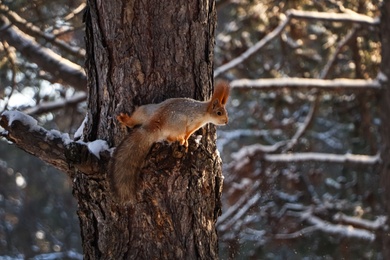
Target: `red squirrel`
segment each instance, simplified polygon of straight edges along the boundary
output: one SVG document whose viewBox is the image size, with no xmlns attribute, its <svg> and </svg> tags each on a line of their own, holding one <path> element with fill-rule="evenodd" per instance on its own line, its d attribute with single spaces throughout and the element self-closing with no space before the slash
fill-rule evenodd
<svg viewBox="0 0 390 260">
<path fill-rule="evenodd" d="M 168 99 L 158 104 L 149 104 L 138 107 L 131 116 L 122 113 L 117 116 L 117 120 L 123 125 L 132 128 L 139 125 L 139 127 L 134 129 L 119 145 L 115 150 L 111 166 L 111 187 L 119 203 L 134 204 L 136 197 L 136 189 L 140 171 L 144 161 L 153 143 L 166 140 L 169 142 L 173 142 L 177 141 L 188 149 L 188 138 L 197 130 L 208 123 L 212 123 L 216 125 L 226 125 L 228 122 L 228 116 L 225 106 L 228 99 L 230 88 L 228 82 L 222 81 L 216 85 L 212 98 L 208 101 L 199 101 L 188 98 L 174 98 Z"/>
</svg>

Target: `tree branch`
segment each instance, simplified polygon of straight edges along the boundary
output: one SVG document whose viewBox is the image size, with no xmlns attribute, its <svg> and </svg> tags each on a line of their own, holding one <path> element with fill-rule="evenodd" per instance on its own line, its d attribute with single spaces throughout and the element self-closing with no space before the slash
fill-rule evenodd
<svg viewBox="0 0 390 260">
<path fill-rule="evenodd" d="M 86 6 L 86 3 L 81 3 L 79 6 L 66 15 L 64 18 L 65 21 L 68 21 L 75 17 L 76 15 L 80 13 L 84 10 L 85 10 Z"/>
<path fill-rule="evenodd" d="M 306 153 L 301 153 L 279 154 L 265 154 L 264 159 L 269 162 L 280 163 L 287 163 L 296 162 L 294 163 L 311 161 L 316 162 L 339 163 L 347 163 L 362 164 L 371 165 L 380 163 L 380 156 L 379 154 L 372 156 L 368 155 L 350 154 L 349 153 L 345 154 L 315 153 L 313 152 Z"/>
<path fill-rule="evenodd" d="M 7 58 L 11 66 L 12 73 L 11 80 L 11 90 L 9 94 L 7 96 L 3 110 L 3 111 L 7 109 L 8 108 L 8 104 L 11 97 L 17 86 L 16 77 L 17 73 L 16 60 L 16 55 L 14 51 L 15 50 L 10 50 L 9 46 L 7 42 L 3 42 L 2 45 L 7 56 Z"/>
<path fill-rule="evenodd" d="M 6 137 L 10 141 L 16 144 L 20 148 L 29 153 L 54 166 L 60 170 L 66 172 L 70 169 L 66 162 L 65 151 L 65 144 L 70 142 L 69 136 L 53 134 L 41 127 L 37 125 L 37 121 L 33 118 L 16 111 L 10 112 L 9 110 L 2 113 L 0 120 L 0 125 L 6 130 L 2 132 L 2 136 Z"/>
<path fill-rule="evenodd" d="M 82 67 L 64 58 L 47 48 L 41 46 L 32 38 L 10 24 L 6 18 L 2 17 L 0 21 L 3 25 L 0 29 L 0 40 L 4 40 L 16 49 L 30 61 L 37 64 L 42 69 L 50 73 L 56 77 L 59 84 L 67 84 L 72 86 L 79 90 L 86 91 L 86 76 Z"/>
<path fill-rule="evenodd" d="M 315 97 L 315 101 L 314 99 L 311 103 L 309 112 L 304 121 L 298 128 L 296 132 L 290 140 L 286 143 L 285 147 L 283 147 L 282 152 L 287 152 L 287 151 L 292 149 L 298 142 L 298 139 L 303 136 L 303 135 L 308 128 L 312 122 L 314 117 L 314 113 L 316 109 L 317 105 L 318 99 L 319 98 Z"/>
<path fill-rule="evenodd" d="M 381 162 L 380 154 L 372 156 L 373 155 L 345 154 L 317 153 L 313 152 L 301 153 L 277 154 L 269 154 L 276 151 L 282 146 L 286 144 L 286 141 L 281 141 L 273 145 L 265 145 L 257 144 L 246 146 L 242 148 L 237 152 L 232 154 L 233 161 L 228 165 L 233 165 L 237 171 L 240 167 L 243 161 L 245 162 L 250 158 L 257 156 L 266 161 L 274 163 L 289 163 L 293 162 L 296 163 L 307 162 L 311 161 L 314 162 L 337 163 L 348 163 L 368 165 L 373 165 L 377 164 Z"/>
<path fill-rule="evenodd" d="M 322 12 L 310 11 L 306 11 L 291 9 L 286 12 L 287 16 L 293 18 L 297 19 L 318 20 L 333 22 L 346 22 L 364 24 L 372 26 L 379 26 L 380 18 L 378 17 L 373 18 L 366 15 L 360 14 L 355 12 L 341 13 Z"/>
<path fill-rule="evenodd" d="M 352 225 L 352 226 L 372 231 L 376 231 L 382 228 L 386 227 L 386 223 L 387 217 L 385 216 L 377 216 L 376 220 L 371 220 L 363 219 L 358 217 L 354 217 L 348 216 L 342 213 L 336 213 L 338 214 L 334 215 L 333 220 L 336 221 L 340 222 L 346 225 Z"/>
<path fill-rule="evenodd" d="M 254 45 L 239 56 L 227 63 L 217 68 L 214 72 L 214 77 L 218 77 L 221 74 L 235 67 L 243 62 L 262 48 L 282 32 L 283 30 L 287 25 L 290 19 L 288 16 L 287 19 L 285 17 L 283 20 L 273 31 L 267 34 L 267 35 Z"/>
<path fill-rule="evenodd" d="M 29 22 L 24 19 L 14 12 L 13 12 L 6 6 L 0 3 L 0 11 L 5 14 L 12 24 L 18 27 L 20 30 L 29 35 L 36 38 L 40 37 L 58 47 L 69 54 L 74 55 L 79 58 L 83 58 L 85 55 L 85 50 L 79 47 L 71 46 L 65 42 L 61 40 L 57 39 L 55 35 L 43 32 L 36 26 Z M 85 8 L 85 3 L 79 6 L 82 8 Z"/>
<path fill-rule="evenodd" d="M 374 241 L 376 236 L 375 233 L 364 229 L 353 227 L 352 229 L 350 225 L 335 224 L 324 220 L 312 214 L 311 210 L 306 210 L 308 211 L 298 213 L 298 216 L 304 221 L 305 221 L 312 225 L 292 233 L 284 234 L 275 234 L 274 239 L 293 239 L 299 237 L 304 236 L 315 231 L 321 231 L 327 234 L 335 235 L 343 237 L 355 238 L 370 241 Z M 383 220 L 380 221 L 383 223 Z"/>
<path fill-rule="evenodd" d="M 5 111 L 0 116 L 0 124 L 4 129 L 0 134 L 23 150 L 39 158 L 45 162 L 68 174 L 72 172 L 74 167 L 86 174 L 92 174 L 98 172 L 101 162 L 107 162 L 110 156 L 110 152 L 106 143 L 102 140 L 97 140 L 93 142 L 87 143 L 79 141 L 75 142 L 71 140 L 68 134 L 60 132 L 56 130 L 47 130 L 37 125 L 37 121 L 33 118 L 23 113 L 16 111 Z M 104 157 L 104 160 L 100 161 L 100 156 Z"/>
<path fill-rule="evenodd" d="M 344 237 L 352 237 L 364 240 L 374 241 L 376 237 L 374 233 L 363 229 L 355 228 L 350 228 L 350 226 L 337 224 L 332 223 L 324 220 L 312 214 L 310 210 L 305 212 L 301 213 L 301 219 L 316 227 L 319 230 L 327 234 L 332 234 Z"/>
<path fill-rule="evenodd" d="M 77 93 L 73 96 L 69 98 L 62 99 L 53 101 L 54 102 L 45 102 L 24 110 L 23 113 L 30 115 L 37 115 L 39 114 L 51 112 L 62 108 L 66 106 L 69 106 L 74 105 L 86 100 L 87 96 L 86 93 L 82 92 L 81 93 Z"/>
<path fill-rule="evenodd" d="M 334 22 L 348 22 L 364 24 L 375 26 L 378 26 L 380 20 L 378 17 L 374 18 L 364 15 L 356 13 L 338 13 L 320 12 L 304 11 L 291 9 L 286 12 L 286 15 L 281 15 L 281 22 L 273 31 L 269 33 L 262 39 L 239 56 L 227 63 L 217 68 L 214 72 L 214 76 L 217 77 L 221 74 L 235 67 L 243 62 L 254 54 L 279 35 L 284 29 L 288 24 L 292 18 L 298 19 L 319 20 Z"/>
<path fill-rule="evenodd" d="M 356 24 L 338 44 L 335 51 L 333 53 L 325 66 L 321 72 L 320 77 L 322 79 L 323 79 L 327 78 L 328 74 L 329 74 L 330 70 L 335 62 L 338 56 L 342 49 L 356 34 L 358 26 Z"/>
<path fill-rule="evenodd" d="M 380 82 L 376 79 L 372 80 L 354 79 L 347 79 L 343 78 L 327 80 L 323 79 L 299 78 L 273 78 L 271 79 L 263 79 L 253 80 L 245 79 L 235 80 L 230 83 L 231 87 L 235 88 L 246 89 L 258 89 L 265 90 L 263 89 L 271 90 L 279 88 L 295 88 L 299 89 L 314 88 L 326 90 L 338 90 L 343 89 L 362 90 L 364 91 L 369 89 L 372 90 L 380 90 L 381 86 Z"/>
</svg>

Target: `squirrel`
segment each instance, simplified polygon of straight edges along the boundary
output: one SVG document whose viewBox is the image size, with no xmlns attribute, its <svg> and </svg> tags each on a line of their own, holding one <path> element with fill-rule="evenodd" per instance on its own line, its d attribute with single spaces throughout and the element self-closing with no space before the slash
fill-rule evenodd
<svg viewBox="0 0 390 260">
<path fill-rule="evenodd" d="M 208 101 L 199 101 L 188 98 L 171 98 L 157 104 L 149 104 L 138 107 L 132 115 L 121 113 L 117 116 L 117 120 L 124 126 L 134 128 L 130 134 L 126 136 L 115 150 L 111 164 L 111 188 L 118 202 L 126 204 L 134 204 L 136 197 L 136 189 L 140 171 L 144 161 L 153 143 L 166 140 L 171 143 L 177 141 L 188 150 L 188 138 L 197 130 L 208 123 L 212 123 L 216 125 L 226 125 L 228 122 L 228 116 L 225 106 L 229 96 L 230 88 L 228 82 L 222 81 L 216 85 L 212 98 Z"/>
</svg>

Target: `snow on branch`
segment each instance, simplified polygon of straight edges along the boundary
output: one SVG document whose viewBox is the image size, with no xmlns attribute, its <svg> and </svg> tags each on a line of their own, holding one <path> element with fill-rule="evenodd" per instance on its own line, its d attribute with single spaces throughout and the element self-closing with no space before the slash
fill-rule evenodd
<svg viewBox="0 0 390 260">
<path fill-rule="evenodd" d="M 343 237 L 355 238 L 372 242 L 375 240 L 376 235 L 372 232 L 361 228 L 357 228 L 351 225 L 335 224 L 324 220 L 312 214 L 313 213 L 309 210 L 298 214 L 303 221 L 305 221 L 311 225 L 295 232 L 284 234 L 275 234 L 274 237 L 276 239 L 293 239 L 299 237 L 304 236 L 315 231 L 321 231 L 327 234 L 340 236 Z M 384 221 L 381 218 L 380 222 Z M 361 221 L 364 222 L 364 220 Z"/>
<path fill-rule="evenodd" d="M 344 223 L 349 225 L 353 225 L 354 227 L 358 227 L 374 231 L 386 227 L 386 223 L 387 217 L 385 216 L 378 216 L 377 219 L 372 221 L 360 218 L 348 216 L 342 213 L 337 213 L 333 218 L 334 221 L 336 221 Z"/>
<path fill-rule="evenodd" d="M 61 99 L 50 102 L 44 102 L 30 108 L 24 110 L 23 112 L 29 115 L 36 115 L 44 113 L 52 112 L 56 110 L 60 109 L 66 106 L 69 106 L 74 105 L 86 100 L 88 98 L 87 97 L 86 93 L 82 92 L 81 93 L 77 93 L 73 96 L 69 98 Z"/>
<path fill-rule="evenodd" d="M 244 218 L 243 217 L 254 205 L 258 204 L 261 198 L 261 197 L 260 193 L 256 193 L 250 198 L 245 200 L 245 203 L 239 208 L 234 212 L 235 214 L 231 216 L 228 221 L 224 222 L 220 222 L 219 227 L 221 231 L 226 231 L 233 228 L 233 229 L 240 230 L 239 225 L 236 224 L 241 221 L 239 220 Z"/>
<path fill-rule="evenodd" d="M 342 13 L 321 12 L 311 11 L 307 11 L 291 9 L 286 12 L 287 17 L 298 19 L 320 20 L 324 21 L 335 22 L 347 22 L 363 24 L 374 26 L 379 26 L 380 21 L 379 17 L 372 18 L 372 17 L 354 12 Z"/>
<path fill-rule="evenodd" d="M 380 154 L 374 155 L 369 155 L 349 154 L 351 153 L 343 154 L 321 153 L 312 152 L 300 153 L 274 154 L 271 152 L 275 152 L 281 147 L 287 143 L 286 141 L 281 141 L 273 145 L 266 145 L 256 144 L 242 147 L 238 152 L 232 154 L 233 161 L 232 164 L 235 165 L 249 157 L 253 157 L 257 155 L 261 157 L 265 161 L 276 163 L 293 163 L 308 162 L 310 161 L 315 162 L 338 163 L 349 163 L 360 164 L 373 165 L 381 162 Z"/>
<path fill-rule="evenodd" d="M 380 163 L 381 159 L 379 154 L 372 156 L 368 155 L 350 154 L 349 153 L 345 154 L 338 154 L 322 153 L 309 152 L 305 153 L 300 153 L 278 154 L 265 154 L 263 158 L 268 162 L 281 163 L 289 163 L 293 162 L 295 163 L 312 161 L 313 162 L 339 163 L 348 163 L 361 164 L 372 165 Z"/>
<path fill-rule="evenodd" d="M 274 153 L 281 148 L 285 147 L 288 141 L 281 141 L 271 145 L 267 145 L 255 144 L 242 147 L 238 152 L 232 154 L 232 161 L 229 165 L 229 167 L 233 167 L 237 172 L 256 156 L 258 160 L 263 160 L 272 163 L 292 163 L 315 162 L 350 164 L 373 165 L 377 164 L 381 162 L 380 154 L 374 155 L 347 154 L 318 153 L 314 152 L 298 153 Z"/>
<path fill-rule="evenodd" d="M 52 165 L 61 171 L 69 173 L 74 167 L 87 174 L 98 172 L 99 162 L 100 157 L 104 157 L 108 160 L 111 152 L 107 144 L 104 140 L 97 140 L 87 143 L 71 140 L 68 134 L 60 132 L 56 130 L 47 130 L 42 127 L 38 126 L 37 121 L 32 117 L 17 111 L 5 111 L 0 116 L 0 124 L 3 129 L 0 135 L 7 139 L 23 150 L 39 158 L 47 163 Z"/>
<path fill-rule="evenodd" d="M 5 17 L 1 17 L 3 25 L 0 29 L 0 40 L 5 41 L 16 49 L 30 61 L 37 64 L 41 69 L 50 73 L 56 78 L 58 83 L 67 84 L 74 87 L 79 90 L 85 91 L 87 82 L 85 73 L 82 67 L 62 57 L 51 50 L 40 45 L 31 37 L 27 35 L 11 24 L 9 22 Z"/>
<path fill-rule="evenodd" d="M 375 240 L 375 234 L 367 230 L 362 229 L 353 227 L 349 225 L 348 226 L 339 224 L 334 224 L 330 222 L 323 220 L 318 217 L 313 215 L 309 210 L 301 214 L 301 219 L 307 222 L 312 225 L 317 229 L 328 234 L 337 235 L 345 237 L 351 237 L 369 241 L 371 242 Z"/>
<path fill-rule="evenodd" d="M 327 90 L 351 89 L 356 90 L 380 90 L 381 86 L 380 82 L 376 79 L 362 80 L 364 79 L 350 79 L 342 78 L 326 80 L 326 79 L 298 78 L 270 78 L 268 79 L 263 79 L 253 80 L 245 79 L 235 80 L 230 83 L 231 87 L 235 88 L 246 89 L 259 89 L 263 90 L 265 89 L 270 90 L 280 88 L 299 88 L 297 89 L 313 88 Z"/>
<path fill-rule="evenodd" d="M 290 207 L 295 204 L 286 205 L 286 210 L 279 214 L 279 218 L 289 210 L 293 210 L 294 216 L 299 218 L 309 224 L 310 226 L 306 227 L 294 232 L 290 233 L 275 234 L 274 239 L 292 239 L 306 235 L 315 231 L 320 231 L 331 235 L 335 235 L 343 237 L 351 237 L 370 241 L 370 242 L 374 241 L 376 236 L 375 233 L 378 229 L 385 228 L 387 218 L 384 216 L 379 216 L 376 220 L 372 221 L 355 217 L 351 217 L 341 213 L 336 213 L 333 218 L 333 221 L 338 222 L 337 224 L 329 221 L 324 220 L 313 214 L 314 208 L 310 207 L 304 207 L 298 203 L 296 206 Z"/>
<path fill-rule="evenodd" d="M 374 18 L 364 15 L 353 12 L 343 13 L 318 12 L 289 9 L 286 13 L 281 15 L 281 22 L 273 31 L 269 33 L 262 39 L 239 56 L 227 63 L 217 68 L 214 72 L 214 76 L 217 77 L 221 74 L 233 68 L 242 63 L 247 59 L 257 52 L 266 45 L 279 35 L 293 18 L 298 19 L 318 20 L 334 22 L 347 22 L 363 24 L 374 26 L 378 26 L 380 21 L 378 17 Z"/>
</svg>

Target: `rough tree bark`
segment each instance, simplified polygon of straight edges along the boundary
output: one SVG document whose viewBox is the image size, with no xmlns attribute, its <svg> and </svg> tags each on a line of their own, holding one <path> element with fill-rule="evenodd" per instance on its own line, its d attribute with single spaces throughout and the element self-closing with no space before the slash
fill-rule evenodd
<svg viewBox="0 0 390 260">
<path fill-rule="evenodd" d="M 132 112 L 137 105 L 159 102 L 170 97 L 190 97 L 201 101 L 211 96 L 213 83 L 213 64 L 214 32 L 216 21 L 215 2 L 200 0 L 161 1 L 155 0 L 127 0 L 103 1 L 89 0 L 85 15 L 87 60 L 86 65 L 89 96 L 87 116 L 82 139 L 78 141 L 70 140 L 60 134 L 37 127 L 30 121 L 8 113 L 2 115 L 0 123 L 7 131 L 2 134 L 22 148 L 69 174 L 73 181 L 73 191 L 78 203 L 78 213 L 80 221 L 85 259 L 218 259 L 217 238 L 215 224 L 220 211 L 220 200 L 222 183 L 221 164 L 215 145 L 215 128 L 208 125 L 196 133 L 202 136 L 198 143 L 193 135 L 189 141 L 189 149 L 187 153 L 177 144 L 158 143 L 153 146 L 142 171 L 137 195 L 139 203 L 133 206 L 127 207 L 116 204 L 110 194 L 107 167 L 110 156 L 108 151 L 100 152 L 100 160 L 88 150 L 88 144 L 97 139 L 105 139 L 110 146 L 117 146 L 126 133 L 126 129 L 121 129 L 114 116 L 121 112 Z"/>
<path fill-rule="evenodd" d="M 390 75 L 390 1 L 384 1 L 381 8 L 381 36 L 382 52 L 381 75 L 379 78 L 382 84 L 383 90 L 381 97 L 380 112 L 381 110 L 381 123 L 382 121 L 381 129 L 382 147 L 381 156 L 382 162 L 381 179 L 381 183 L 383 191 L 385 209 L 387 213 L 387 225 L 390 226 L 390 152 L 390 117 L 389 119 L 390 111 L 390 81 L 389 83 Z M 388 228 L 383 228 L 383 246 L 382 244 L 383 259 L 390 259 L 390 234 Z"/>
</svg>

